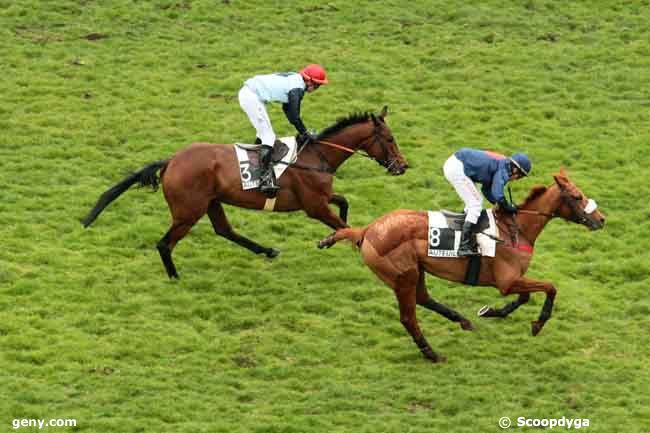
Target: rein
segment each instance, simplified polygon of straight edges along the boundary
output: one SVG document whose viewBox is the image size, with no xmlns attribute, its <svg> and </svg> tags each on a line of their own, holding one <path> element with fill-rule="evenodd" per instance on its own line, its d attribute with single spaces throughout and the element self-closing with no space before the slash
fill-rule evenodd
<svg viewBox="0 0 650 433">
<path fill-rule="evenodd" d="M 514 217 L 514 215 L 511 215 L 512 223 L 510 224 L 504 221 L 504 223 L 510 227 L 512 227 L 516 230 L 514 234 L 510 229 L 511 240 L 513 244 L 517 243 L 517 238 L 519 234 L 523 234 L 521 228 Z M 520 213 L 551 218 L 558 217 L 557 211 L 552 214 L 544 212 L 532 210 L 518 209 L 516 213 Z M 564 192 L 561 192 L 561 196 L 563 200 L 567 200 L 567 196 L 565 196 Z M 524 237 L 525 239 L 532 244 L 532 242 Z M 577 212 L 574 208 L 574 212 L 577 216 Z"/>
<path fill-rule="evenodd" d="M 524 210 L 517 210 L 517 213 L 522 213 L 541 216 L 552 218 L 556 217 L 558 215 L 546 213 L 538 211 Z"/>
<path fill-rule="evenodd" d="M 353 154 L 357 153 L 363 156 L 374 160 L 374 158 L 364 153 L 360 153 L 358 150 L 352 149 L 342 145 L 327 141 L 323 140 L 314 140 L 313 143 L 320 143 L 339 150 Z M 321 168 L 306 166 L 296 163 L 287 163 L 279 161 L 274 164 L 283 164 L 292 167 L 305 170 L 329 173 L 334 174 L 336 170 L 329 167 Z M 320 151 L 316 150 L 320 159 L 327 165 L 329 165 L 326 158 Z"/>
<path fill-rule="evenodd" d="M 324 144 L 333 148 L 347 152 L 351 154 L 358 154 L 364 157 L 368 158 L 372 160 L 375 160 L 375 158 L 371 156 L 366 153 L 361 153 L 359 150 L 351 149 L 342 145 L 341 145 L 331 142 L 323 140 L 315 140 L 315 143 L 319 143 Z"/>
<path fill-rule="evenodd" d="M 332 174 L 334 174 L 335 170 L 331 168 L 327 167 L 326 168 L 322 168 L 307 166 L 301 164 L 295 163 L 289 163 L 282 161 L 276 161 L 278 162 L 274 162 L 274 164 L 280 164 L 299 169 L 303 170 L 321 172 Z"/>
</svg>

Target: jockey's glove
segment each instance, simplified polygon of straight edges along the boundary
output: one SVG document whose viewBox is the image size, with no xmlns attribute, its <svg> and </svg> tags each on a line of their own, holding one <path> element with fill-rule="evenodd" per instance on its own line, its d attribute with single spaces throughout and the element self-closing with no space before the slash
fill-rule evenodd
<svg viewBox="0 0 650 433">
<path fill-rule="evenodd" d="M 315 142 L 317 139 L 315 134 L 308 131 L 303 132 L 305 133 L 300 134 L 299 141 L 304 145 L 305 145 L 311 142 Z"/>
<path fill-rule="evenodd" d="M 504 199 L 498 202 L 500 208 L 505 212 L 513 214 L 517 212 L 518 209 L 516 205 L 509 203 Z"/>
</svg>

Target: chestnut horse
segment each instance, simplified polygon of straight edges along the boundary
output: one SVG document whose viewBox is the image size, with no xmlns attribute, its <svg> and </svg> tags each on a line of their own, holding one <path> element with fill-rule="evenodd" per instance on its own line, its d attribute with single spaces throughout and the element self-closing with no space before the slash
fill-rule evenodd
<svg viewBox="0 0 650 433">
<path fill-rule="evenodd" d="M 243 191 L 240 176 L 240 172 L 234 145 L 195 143 L 173 155 L 171 159 L 152 163 L 135 173 L 127 177 L 104 193 L 82 223 L 86 228 L 96 219 L 103 209 L 135 183 L 157 189 L 159 179 L 172 216 L 171 227 L 156 245 L 169 278 L 179 278 L 171 254 L 174 247 L 190 230 L 203 215 L 208 214 L 215 233 L 257 254 L 262 253 L 271 258 L 280 254 L 277 250 L 263 246 L 235 232 L 226 218 L 222 203 L 245 208 L 261 210 L 265 207 L 266 197 L 256 189 Z M 333 176 L 337 168 L 356 152 L 361 151 L 384 167 L 393 175 L 402 175 L 409 166 L 400 151 L 386 122 L 387 106 L 378 116 L 368 113 L 354 114 L 338 121 L 318 135 L 317 140 L 305 146 L 299 154 L 297 161 L 289 166 L 279 180 L 280 189 L 273 209 L 280 212 L 304 210 L 309 217 L 319 220 L 335 229 L 346 227 L 348 204 L 345 197 L 332 193 Z M 332 212 L 329 203 L 339 206 L 340 216 Z M 160 169 L 160 178 L 156 175 Z"/>
<path fill-rule="evenodd" d="M 318 243 L 320 248 L 329 247 L 341 240 L 350 240 L 359 247 L 364 261 L 376 275 L 394 290 L 399 304 L 400 320 L 426 358 L 434 362 L 445 361 L 444 357 L 434 352 L 421 332 L 416 317 L 416 304 L 436 312 L 450 320 L 459 323 L 463 330 L 473 330 L 473 324 L 457 312 L 437 302 L 429 296 L 425 284 L 425 272 L 447 280 L 463 283 L 469 258 L 428 257 L 428 212 L 405 210 L 396 210 L 381 217 L 365 228 L 342 228 Z M 519 294 L 517 300 L 499 309 L 484 307 L 478 312 L 481 317 L 505 317 L 527 301 L 531 292 L 545 292 L 546 299 L 538 319 L 532 323 L 532 334 L 537 335 L 551 315 L 556 289 L 552 283 L 539 281 L 524 277 L 532 258 L 534 244 L 538 236 L 551 219 L 557 217 L 584 225 L 593 231 L 604 227 L 605 218 L 596 208 L 595 202 L 588 199 L 569 179 L 565 171 L 561 170 L 554 178 L 556 182 L 549 187 L 541 186 L 534 187 L 516 215 L 507 214 L 499 209 L 494 210 L 499 232 L 495 257 L 482 257 L 478 285 L 497 287 L 502 295 Z"/>
</svg>

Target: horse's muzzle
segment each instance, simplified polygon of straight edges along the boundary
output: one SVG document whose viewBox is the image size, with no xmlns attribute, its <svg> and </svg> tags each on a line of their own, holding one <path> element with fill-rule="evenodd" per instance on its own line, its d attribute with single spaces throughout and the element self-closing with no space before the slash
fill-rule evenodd
<svg viewBox="0 0 650 433">
<path fill-rule="evenodd" d="M 586 226 L 589 230 L 593 231 L 602 229 L 605 224 L 605 217 L 599 211 L 595 211 L 593 214 L 587 215 L 582 216 L 580 223 Z"/>
<path fill-rule="evenodd" d="M 599 230 L 603 228 L 605 224 L 605 220 L 604 216 L 600 215 L 599 214 L 598 218 L 588 218 L 585 225 L 589 228 L 588 229 L 592 231 Z"/>
<path fill-rule="evenodd" d="M 406 170 L 409 166 L 407 165 L 409 164 L 404 161 L 392 160 L 386 166 L 390 174 L 395 176 L 404 174 Z"/>
</svg>

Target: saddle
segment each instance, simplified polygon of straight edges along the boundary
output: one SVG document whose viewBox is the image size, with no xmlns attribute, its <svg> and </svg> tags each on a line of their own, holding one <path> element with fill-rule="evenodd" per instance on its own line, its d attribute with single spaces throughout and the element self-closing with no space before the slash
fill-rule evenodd
<svg viewBox="0 0 650 433">
<path fill-rule="evenodd" d="M 462 227 L 465 221 L 466 213 L 458 213 L 443 209 L 441 212 L 445 217 L 447 221 L 448 227 L 454 230 L 462 231 Z M 476 224 L 474 225 L 473 230 L 474 233 L 481 232 L 488 228 L 490 223 L 489 218 L 485 209 L 483 209 Z"/>
<path fill-rule="evenodd" d="M 282 160 L 286 156 L 290 149 L 285 143 L 279 140 L 276 140 L 273 149 L 272 158 L 272 162 L 276 163 Z M 259 159 L 259 152 L 262 146 L 261 144 L 247 144 L 237 143 L 236 146 L 247 151 L 254 152 Z"/>
</svg>

